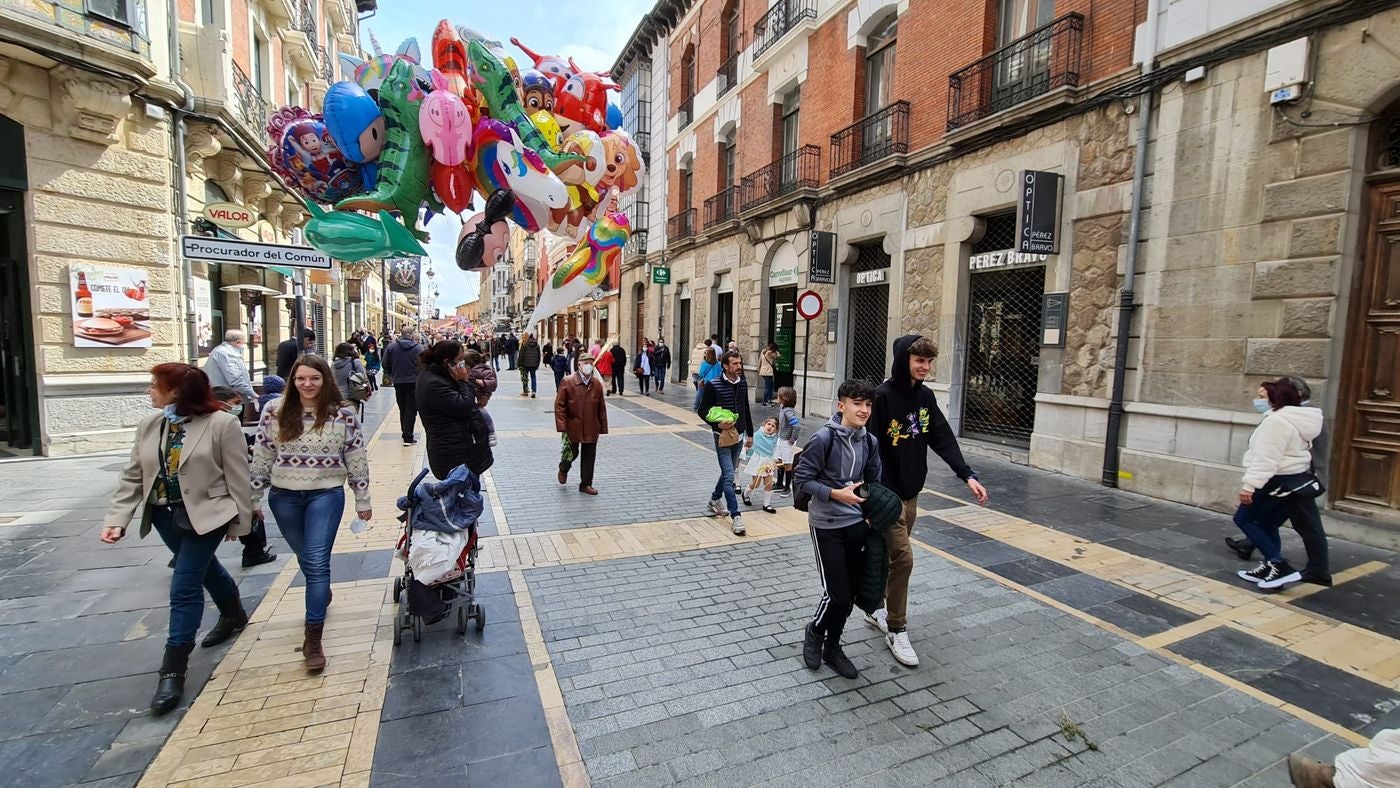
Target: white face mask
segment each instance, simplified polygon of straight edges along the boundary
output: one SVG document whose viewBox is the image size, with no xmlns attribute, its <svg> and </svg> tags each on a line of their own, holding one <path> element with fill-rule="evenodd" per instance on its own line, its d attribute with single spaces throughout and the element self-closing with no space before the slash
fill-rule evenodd
<svg viewBox="0 0 1400 788">
<path fill-rule="evenodd" d="M 579 367 L 579 373 L 586 377 L 590 377 L 593 373 L 595 367 L 591 364 L 581 364 Z"/>
</svg>

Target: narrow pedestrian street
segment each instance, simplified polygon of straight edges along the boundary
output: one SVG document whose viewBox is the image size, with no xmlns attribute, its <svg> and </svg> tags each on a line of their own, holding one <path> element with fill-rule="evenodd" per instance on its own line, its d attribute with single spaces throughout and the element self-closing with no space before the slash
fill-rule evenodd
<svg viewBox="0 0 1400 788">
<path fill-rule="evenodd" d="M 309 677 L 301 664 L 302 581 L 285 543 L 274 537 L 275 564 L 240 571 L 236 544 L 220 548 L 254 618 L 230 645 L 195 651 L 186 708 L 156 720 L 146 710 L 166 626 L 167 550 L 149 538 L 102 546 L 95 536 L 124 455 L 0 463 L 0 667 L 0 767 L 14 785 L 482 785 L 792 785 L 1287 786 L 1285 758 L 1297 750 L 1325 760 L 1400 722 L 1400 555 L 1332 540 L 1333 588 L 1302 584 L 1264 595 L 1234 578 L 1242 565 L 1219 541 L 1233 529 L 1226 516 L 1144 498 L 999 461 L 971 458 L 992 496 L 986 509 L 969 504 L 964 488 L 936 462 L 920 499 L 909 630 L 922 664 L 913 670 L 895 664 L 878 632 L 853 615 L 844 640 L 861 678 L 849 680 L 801 665 L 801 629 L 821 591 L 804 516 L 779 497 L 777 515 L 745 511 L 746 537 L 703 513 L 718 470 L 708 431 L 688 409 L 693 391 L 673 383 L 663 395 L 608 397 L 609 433 L 599 443 L 595 498 L 557 482 L 552 380 L 535 399 L 519 397 L 516 374 L 502 369 L 500 390 L 489 405 L 500 437 L 487 487 L 477 594 L 486 611 L 486 629 L 457 636 L 452 617 L 395 647 L 392 580 L 403 568 L 391 555 L 400 534 L 393 503 L 424 463 L 423 445 L 403 447 L 389 390 L 368 404 L 375 520 L 357 535 L 343 523 L 334 548 L 325 673 Z M 1302 554 L 1291 532 L 1284 551 Z"/>
</svg>

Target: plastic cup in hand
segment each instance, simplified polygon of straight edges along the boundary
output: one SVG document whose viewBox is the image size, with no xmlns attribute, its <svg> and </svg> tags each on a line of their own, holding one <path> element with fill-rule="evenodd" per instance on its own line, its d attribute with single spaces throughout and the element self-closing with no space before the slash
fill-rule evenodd
<svg viewBox="0 0 1400 788">
<path fill-rule="evenodd" d="M 367 526 L 367 522 L 357 516 L 352 521 L 350 525 L 351 533 L 358 534 L 364 531 Z"/>
</svg>

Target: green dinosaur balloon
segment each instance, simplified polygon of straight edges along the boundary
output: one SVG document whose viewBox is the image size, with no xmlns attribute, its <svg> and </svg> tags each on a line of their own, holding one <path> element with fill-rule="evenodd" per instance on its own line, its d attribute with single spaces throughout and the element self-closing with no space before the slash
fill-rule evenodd
<svg viewBox="0 0 1400 788">
<path fill-rule="evenodd" d="M 335 259 L 352 262 L 373 258 L 399 256 L 423 256 L 427 254 L 417 239 L 387 211 L 379 211 L 377 218 L 350 211 L 327 211 L 312 201 L 306 201 L 306 205 L 312 217 L 304 230 L 305 237 L 312 246 Z"/>
<path fill-rule="evenodd" d="M 419 103 L 408 99 L 414 87 L 414 66 L 405 59 L 397 59 L 389 70 L 379 90 L 378 103 L 385 120 L 385 144 L 377 160 L 378 172 L 375 188 L 367 193 L 346 198 L 335 205 L 337 210 L 394 211 L 398 213 L 404 226 L 419 239 L 426 239 L 427 235 L 416 229 L 420 210 L 430 191 L 430 157 L 420 135 L 419 120 Z"/>
<path fill-rule="evenodd" d="M 519 100 L 511 74 L 504 64 L 484 46 L 479 41 L 468 41 L 468 55 L 476 75 L 476 84 L 487 105 L 490 117 L 514 128 L 526 146 L 537 153 L 552 172 L 558 172 L 568 164 L 584 161 L 584 157 L 577 154 L 567 154 L 555 152 L 531 120 Z"/>
</svg>

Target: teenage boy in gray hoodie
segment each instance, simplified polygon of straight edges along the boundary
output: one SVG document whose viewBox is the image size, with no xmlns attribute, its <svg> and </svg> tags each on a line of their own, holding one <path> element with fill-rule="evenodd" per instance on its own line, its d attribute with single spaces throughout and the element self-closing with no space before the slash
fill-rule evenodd
<svg viewBox="0 0 1400 788">
<path fill-rule="evenodd" d="M 853 607 L 854 595 L 864 572 L 864 548 L 868 531 L 856 487 L 868 482 L 878 482 L 881 477 L 881 462 L 877 439 L 864 428 L 873 408 L 874 387 L 864 380 L 848 380 L 838 390 L 837 414 L 809 439 L 793 470 L 793 487 L 811 499 L 807 502 L 809 525 L 824 590 L 813 618 L 805 628 L 803 656 L 807 668 L 815 670 L 824 662 L 845 678 L 857 678 L 858 670 L 841 649 L 840 638 Z"/>
</svg>

